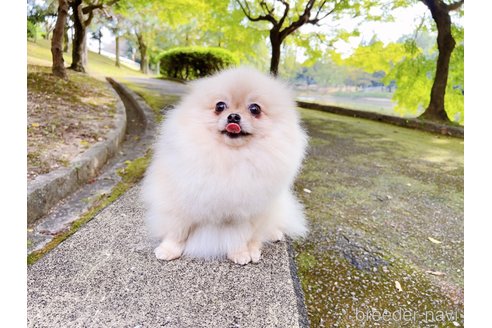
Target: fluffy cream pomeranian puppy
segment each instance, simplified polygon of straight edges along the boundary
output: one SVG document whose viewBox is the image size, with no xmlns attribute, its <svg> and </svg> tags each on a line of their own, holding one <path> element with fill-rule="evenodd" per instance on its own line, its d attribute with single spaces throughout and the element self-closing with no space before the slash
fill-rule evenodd
<svg viewBox="0 0 492 328">
<path fill-rule="evenodd" d="M 210 258 L 225 257 L 241 265 L 260 260 L 263 242 L 282 240 L 284 234 L 293 238 L 303 236 L 307 231 L 303 208 L 294 196 L 291 189 L 302 162 L 307 145 L 307 135 L 301 127 L 295 101 L 291 92 L 282 82 L 249 68 L 236 68 L 190 83 L 191 90 L 174 109 L 169 111 L 161 128 L 160 135 L 154 148 L 154 156 L 143 181 L 142 196 L 147 208 L 147 221 L 151 231 L 161 242 L 155 250 L 156 258 L 164 260 L 172 260 L 184 256 Z"/>
</svg>

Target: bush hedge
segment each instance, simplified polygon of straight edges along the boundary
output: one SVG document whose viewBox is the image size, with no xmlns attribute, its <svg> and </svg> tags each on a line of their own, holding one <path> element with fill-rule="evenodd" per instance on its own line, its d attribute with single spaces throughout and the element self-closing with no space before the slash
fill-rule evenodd
<svg viewBox="0 0 492 328">
<path fill-rule="evenodd" d="M 162 52 L 159 57 L 160 65 L 160 72 L 164 77 L 185 80 L 191 80 L 207 76 L 228 67 L 237 65 L 239 61 L 235 55 L 229 51 L 221 48 L 207 47 L 178 47 Z"/>
</svg>

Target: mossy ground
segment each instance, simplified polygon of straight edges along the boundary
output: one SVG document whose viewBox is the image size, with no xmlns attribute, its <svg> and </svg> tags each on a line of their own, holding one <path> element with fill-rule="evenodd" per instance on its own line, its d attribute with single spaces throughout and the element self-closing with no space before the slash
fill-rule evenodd
<svg viewBox="0 0 492 328">
<path fill-rule="evenodd" d="M 311 228 L 309 236 L 295 244 L 296 258 L 312 327 L 432 327 L 454 327 L 456 323 L 463 325 L 463 206 L 463 140 L 445 137 L 361 119 L 356 119 L 301 109 L 302 118 L 311 138 L 309 154 L 295 186 L 297 193 L 305 205 Z M 401 320 L 377 321 L 375 317 L 363 323 L 360 319 L 367 310 L 394 313 L 398 310 L 405 310 L 414 315 L 411 320 Z M 444 272 L 445 276 L 432 276 L 425 271 Z M 429 236 L 443 243 L 437 244 L 430 241 Z M 452 313 L 445 319 L 440 311 Z M 397 291 L 396 282 L 401 285 L 402 291 Z"/>
</svg>

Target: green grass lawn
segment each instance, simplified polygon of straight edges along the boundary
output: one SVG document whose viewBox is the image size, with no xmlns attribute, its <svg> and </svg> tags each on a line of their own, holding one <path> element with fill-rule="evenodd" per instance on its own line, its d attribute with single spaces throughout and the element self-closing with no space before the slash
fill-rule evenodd
<svg viewBox="0 0 492 328">
<path fill-rule="evenodd" d="M 127 77 L 151 77 L 122 64 L 120 68 L 116 67 L 114 60 L 90 51 L 88 53 L 88 63 L 87 72 L 91 75 L 99 79 L 103 79 L 106 77 L 122 78 Z M 27 41 L 27 64 L 29 65 L 52 66 L 52 57 L 50 47 L 50 41 L 48 40 L 40 39 L 35 42 Z M 71 53 L 69 49 L 69 53 L 64 54 L 65 65 L 68 67 L 71 62 Z"/>
</svg>

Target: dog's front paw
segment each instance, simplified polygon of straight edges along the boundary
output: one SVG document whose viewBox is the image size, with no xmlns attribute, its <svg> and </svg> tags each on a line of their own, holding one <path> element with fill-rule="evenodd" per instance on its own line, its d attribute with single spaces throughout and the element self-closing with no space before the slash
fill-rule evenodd
<svg viewBox="0 0 492 328">
<path fill-rule="evenodd" d="M 269 241 L 273 242 L 277 242 L 285 240 L 284 239 L 284 235 L 282 231 L 277 229 L 272 232 L 269 237 Z"/>
<path fill-rule="evenodd" d="M 184 244 L 182 244 L 174 242 L 168 240 L 164 240 L 154 251 L 155 256 L 159 259 L 168 261 L 173 260 L 179 258 L 182 254 L 184 250 Z"/>
<path fill-rule="evenodd" d="M 228 253 L 227 257 L 232 261 L 237 264 L 243 265 L 247 264 L 251 262 L 256 263 L 260 261 L 261 255 L 260 244 L 255 242 L 250 242 L 248 247 L 243 248 L 238 251 Z"/>
<path fill-rule="evenodd" d="M 252 261 L 254 263 L 258 263 L 261 257 L 261 250 L 258 248 L 252 248 L 254 249 L 250 249 L 251 262 Z"/>
<path fill-rule="evenodd" d="M 228 259 L 229 259 L 235 263 L 240 265 L 244 265 L 250 262 L 251 262 L 251 256 L 248 250 L 240 250 L 242 251 L 235 252 L 231 252 L 227 255 Z"/>
</svg>

